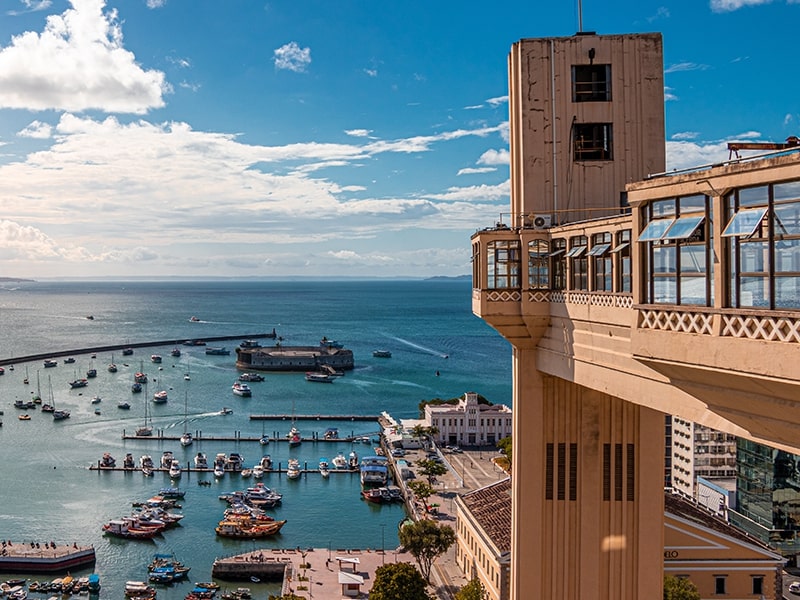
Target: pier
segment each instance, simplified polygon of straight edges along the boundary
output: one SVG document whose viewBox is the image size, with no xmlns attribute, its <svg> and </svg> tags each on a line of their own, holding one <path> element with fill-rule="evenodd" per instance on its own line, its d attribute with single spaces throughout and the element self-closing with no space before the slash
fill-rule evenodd
<svg viewBox="0 0 800 600">
<path fill-rule="evenodd" d="M 117 472 L 134 473 L 132 472 L 141 472 L 141 467 L 135 467 L 131 468 L 102 466 L 99 463 L 88 466 L 90 471 Z M 192 473 L 201 474 L 203 473 L 214 474 L 214 468 L 199 468 L 192 466 L 191 462 L 188 462 L 186 467 L 181 467 L 181 473 Z M 360 469 L 340 468 L 333 468 L 329 470 L 330 475 L 336 473 L 356 474 L 360 472 Z M 277 466 L 263 472 L 264 476 L 272 473 L 279 474 L 283 474 L 287 473 L 287 469 L 281 466 L 283 464 L 279 462 Z M 319 474 L 319 468 L 308 468 L 308 462 L 303 462 L 303 468 L 299 470 L 301 474 Z M 153 473 L 169 473 L 169 468 L 158 467 L 154 467 L 150 469 Z M 241 475 L 241 470 L 231 471 L 225 470 L 225 475 Z"/>
<path fill-rule="evenodd" d="M 59 545 L 54 542 L 31 542 L 27 543 L 19 542 L 14 543 L 4 540 L 0 552 L 0 572 L 11 573 L 60 573 L 94 564 L 96 559 L 94 547 L 63 544 Z"/>
<path fill-rule="evenodd" d="M 275 339 L 276 335 L 274 331 L 269 333 L 254 333 L 194 338 L 187 338 L 140 342 L 131 342 L 109 345 L 96 346 L 67 350 L 55 350 L 51 352 L 17 357 L 0 359 L 0 366 L 2 366 L 68 356 L 102 352 L 116 352 L 128 348 L 146 348 L 169 345 L 182 345 L 187 341 L 215 342 L 250 339 Z"/>
</svg>

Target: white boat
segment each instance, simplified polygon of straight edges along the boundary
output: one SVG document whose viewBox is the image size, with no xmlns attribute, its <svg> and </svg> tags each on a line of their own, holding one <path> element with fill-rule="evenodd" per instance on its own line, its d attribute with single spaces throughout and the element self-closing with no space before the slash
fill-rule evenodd
<svg viewBox="0 0 800 600">
<path fill-rule="evenodd" d="M 153 469 L 154 465 L 151 455 L 142 455 L 139 460 L 139 464 L 140 468 L 148 468 Z"/>
<path fill-rule="evenodd" d="M 301 473 L 299 462 L 297 459 L 292 458 L 288 460 L 287 471 L 287 477 L 290 479 L 296 479 L 300 477 Z"/>
<path fill-rule="evenodd" d="M 306 372 L 305 377 L 306 381 L 313 382 L 328 383 L 332 383 L 335 379 L 327 373 L 319 372 Z"/>
<path fill-rule="evenodd" d="M 259 466 L 261 467 L 263 471 L 270 471 L 272 468 L 272 460 L 270 455 L 264 455 L 259 462 Z"/>
<path fill-rule="evenodd" d="M 219 465 L 215 464 L 214 469 L 214 476 L 218 478 L 224 476 L 225 472 L 224 466 Z"/>
<path fill-rule="evenodd" d="M 225 465 L 227 461 L 227 455 L 224 453 L 218 453 L 215 458 L 214 463 L 214 473 L 215 477 L 220 477 L 224 476 L 225 472 Z"/>
<path fill-rule="evenodd" d="M 248 478 L 252 476 L 253 474 L 253 469 L 249 468 L 245 468 L 241 470 L 240 475 L 243 478 Z"/>
<path fill-rule="evenodd" d="M 233 413 L 233 410 L 227 407 L 223 407 L 219 412 L 218 414 L 223 415 L 228 415 Z"/>
<path fill-rule="evenodd" d="M 359 466 L 359 461 L 356 451 L 351 451 L 349 455 L 348 462 L 348 467 L 351 469 L 357 469 Z"/>
<path fill-rule="evenodd" d="M 343 453 L 339 452 L 336 457 L 332 460 L 334 467 L 338 469 L 342 469 L 347 468 L 347 460 Z"/>
<path fill-rule="evenodd" d="M 320 473 L 323 478 L 327 478 L 329 476 L 330 472 L 329 464 L 327 458 L 321 458 L 319 462 L 319 469 Z"/>
<path fill-rule="evenodd" d="M 194 462 L 195 468 L 200 469 L 207 469 L 208 467 L 207 457 L 205 453 L 199 451 L 194 458 Z"/>
<path fill-rule="evenodd" d="M 262 468 L 261 464 L 256 464 L 252 469 L 252 474 L 255 479 L 260 479 L 263 477 L 264 471 L 263 466 Z"/>
<path fill-rule="evenodd" d="M 103 399 L 99 396 L 94 396 L 91 400 L 91 404 L 97 404 L 101 402 L 102 400 Z"/>
<path fill-rule="evenodd" d="M 167 402 L 168 398 L 168 394 L 166 390 L 162 390 L 157 392 L 153 396 L 153 402 L 157 404 L 162 404 Z"/>
<path fill-rule="evenodd" d="M 373 357 L 386 358 L 390 358 L 392 355 L 391 351 L 387 350 L 377 350 L 373 351 Z"/>
<path fill-rule="evenodd" d="M 193 442 L 193 438 L 192 433 L 187 430 L 188 424 L 188 391 L 185 396 L 185 405 L 184 428 L 184 433 L 181 435 L 180 440 L 181 445 L 184 447 L 190 446 Z"/>
<path fill-rule="evenodd" d="M 381 487 L 387 485 L 389 474 L 388 465 L 388 461 L 385 457 L 375 456 L 366 456 L 361 460 L 360 475 L 360 479 L 362 486 L 369 487 Z"/>
<path fill-rule="evenodd" d="M 163 451 L 160 464 L 162 468 L 169 469 L 172 464 L 174 457 L 172 451 Z"/>
<path fill-rule="evenodd" d="M 252 395 L 252 391 L 247 383 L 236 381 L 232 386 L 232 390 L 234 394 L 240 396 L 245 397 L 249 397 Z"/>
<path fill-rule="evenodd" d="M 175 479 L 180 478 L 182 473 L 180 464 L 177 459 L 173 459 L 170 465 L 169 470 L 169 474 L 170 478 Z"/>
<path fill-rule="evenodd" d="M 157 354 L 153 354 L 152 356 L 151 354 L 151 362 L 155 363 L 157 364 L 162 362 L 162 358 L 161 356 Z"/>
</svg>

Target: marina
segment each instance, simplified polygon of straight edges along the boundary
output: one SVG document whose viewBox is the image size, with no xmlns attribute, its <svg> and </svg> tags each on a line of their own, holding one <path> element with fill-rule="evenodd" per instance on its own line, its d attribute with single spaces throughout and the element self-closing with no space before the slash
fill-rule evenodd
<svg viewBox="0 0 800 600">
<path fill-rule="evenodd" d="M 404 503 L 373 503 L 362 498 L 359 469 L 335 470 L 334 458 L 354 451 L 372 456 L 383 410 L 398 418 L 415 418 L 421 398 L 451 398 L 475 387 L 476 373 L 492 372 L 480 389 L 495 401 L 508 401 L 510 385 L 494 383 L 497 373 L 508 372 L 509 355 L 487 362 L 483 338 L 497 344 L 497 334 L 470 316 L 468 284 L 310 284 L 322 293 L 341 290 L 340 298 L 359 297 L 358 310 L 334 301 L 325 311 L 309 301 L 308 285 L 295 295 L 296 284 L 212 283 L 214 295 L 206 295 L 207 283 L 92 284 L 35 284 L 43 292 L 25 293 L 19 312 L 14 308 L 15 294 L 6 294 L 7 348 L 14 348 L 13 356 L 2 357 L 7 370 L 0 380 L 0 397 L 7 416 L 15 400 L 29 401 L 36 389 L 37 375 L 51 374 L 56 406 L 70 411 L 72 418 L 57 422 L 37 408 L 18 410 L 31 416 L 27 422 L 8 419 L 0 430 L 1 443 L 26 461 L 0 461 L 4 498 L 15 499 L 4 506 L 4 536 L 14 540 L 53 539 L 59 545 L 93 546 L 96 552 L 95 567 L 71 571 L 74 576 L 101 575 L 104 597 L 122 598 L 126 581 L 142 581 L 156 587 L 160 600 L 181 600 L 194 588 L 191 580 L 167 585 L 149 582 L 146 568 L 156 552 L 176 555 L 191 569 L 192 581 L 211 581 L 214 559 L 237 556 L 255 550 L 273 556 L 274 549 L 316 548 L 323 568 L 327 549 L 366 549 L 397 548 L 396 524 L 407 515 Z M 263 382 L 250 381 L 252 398 L 231 395 L 231 385 L 241 374 L 232 356 L 205 355 L 204 346 L 181 346 L 181 356 L 170 355 L 178 340 L 203 338 L 212 344 L 232 348 L 253 337 L 242 332 L 266 329 L 262 323 L 274 323 L 293 345 L 334 336 L 354 351 L 355 368 L 338 377 L 335 385 L 317 386 L 304 381 L 304 372 L 262 372 Z M 256 484 L 256 465 L 269 453 L 273 469 L 258 469 L 260 480 L 283 495 L 282 504 L 266 510 L 274 519 L 287 521 L 278 534 L 258 540 L 219 537 L 215 531 L 226 507 L 218 496 Z M 142 541 L 103 535 L 102 525 L 131 512 L 131 500 L 146 501 L 171 483 L 184 491 L 181 525 Z M 387 328 L 404 332 L 402 337 L 422 349 L 394 340 L 392 361 L 372 359 L 372 347 L 390 345 L 376 340 Z M 242 471 L 226 471 L 219 479 L 211 470 L 216 454 L 238 453 L 244 457 Z M 71 389 L 67 384 L 91 365 L 116 365 L 115 373 L 101 367 L 85 388 Z M 280 592 L 282 583 L 265 579 L 245 583 L 259 599 Z M 174 483 L 159 461 L 164 452 L 171 451 L 183 471 Z M 459 303 L 463 306 L 443 329 L 432 317 L 431 306 L 447 306 L 449 315 Z M 55 358 L 60 347 L 76 364 L 45 369 L 38 355 Z M 150 392 L 131 393 L 134 374 L 142 369 Z M 48 319 L 56 305 L 76 313 L 76 319 Z M 288 458 L 296 458 L 302 471 L 298 479 L 287 478 Z M 145 405 L 152 436 L 132 436 L 142 424 Z M 293 445 L 286 440 L 293 422 L 301 432 L 301 444 Z M 138 462 L 143 455 L 151 455 L 154 465 L 145 477 Z M 162 405 L 151 402 L 156 390 L 167 390 L 170 399 Z M 209 470 L 195 470 L 194 456 L 205 453 Z M 96 467 L 105 452 L 116 459 L 114 468 Z M 274 289 L 288 295 L 285 301 L 262 302 Z M 320 456 L 330 457 L 329 477 L 320 475 Z M 183 431 L 193 432 L 193 445 L 184 448 L 179 440 Z M 91 352 L 104 345 L 133 350 L 124 356 L 121 350 Z M 122 467 L 127 454 L 133 456 L 134 470 Z M 189 323 L 191 313 L 203 316 L 203 322 Z M 151 354 L 160 354 L 163 363 L 150 363 Z M 43 395 L 47 402 L 47 377 L 42 377 Z M 160 346 L 144 341 L 171 338 Z M 418 299 L 408 291 L 426 290 Z M 25 363 L 22 355 L 38 357 Z M 306 315 L 298 324 L 297 310 Z"/>
</svg>

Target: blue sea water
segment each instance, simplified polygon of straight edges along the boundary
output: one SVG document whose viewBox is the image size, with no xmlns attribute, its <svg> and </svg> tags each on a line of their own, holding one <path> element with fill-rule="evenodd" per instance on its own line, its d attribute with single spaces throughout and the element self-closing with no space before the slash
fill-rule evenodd
<svg viewBox="0 0 800 600">
<path fill-rule="evenodd" d="M 179 485 L 186 490 L 183 525 L 151 541 L 127 541 L 102 536 L 103 523 L 131 512 L 131 502 L 147 499 L 170 482 L 166 474 L 145 479 L 140 473 L 98 472 L 87 469 L 108 451 L 120 462 L 126 453 L 158 457 L 169 449 L 186 464 L 198 450 L 212 457 L 219 452 L 241 452 L 248 467 L 268 452 L 276 463 L 295 457 L 313 469 L 323 455 L 331 460 L 338 451 L 368 453 L 371 447 L 362 444 L 307 442 L 290 451 L 286 443 L 229 442 L 199 441 L 184 450 L 178 442 L 122 439 L 144 421 L 145 401 L 155 428 L 176 436 L 185 429 L 208 436 L 286 435 L 291 420 L 251 421 L 250 414 L 317 415 L 377 415 L 385 410 L 396 418 L 417 417 L 419 402 L 434 398 L 452 398 L 474 390 L 495 403 L 511 404 L 511 346 L 471 312 L 470 281 L 446 280 L 386 281 L 31 282 L 4 284 L 0 291 L 0 359 L 75 349 L 76 362 L 44 370 L 40 362 L 18 362 L 0 378 L 0 450 L 0 539 L 94 544 L 105 598 L 121 598 L 125 580 L 146 579 L 146 566 L 154 553 L 171 553 L 191 567 L 190 581 L 208 580 L 215 557 L 272 547 L 392 548 L 397 545 L 396 525 L 404 515 L 402 506 L 377 505 L 360 500 L 358 475 L 335 474 L 326 480 L 311 472 L 294 482 L 276 474 L 265 475 L 264 483 L 284 493 L 284 503 L 271 513 L 287 522 L 279 536 L 254 542 L 218 538 L 213 530 L 225 507 L 218 494 L 245 487 L 249 481 L 227 475 L 217 483 L 210 475 L 184 474 Z M 230 387 L 237 377 L 233 356 L 207 356 L 202 347 L 181 347 L 181 357 L 169 356 L 172 346 L 136 349 L 133 357 L 100 353 L 95 359 L 76 350 L 92 346 L 267 332 L 274 328 L 287 345 L 316 345 L 323 336 L 341 342 L 354 352 L 356 367 L 331 385 L 306 382 L 301 373 L 267 374 L 264 382 L 252 384 L 252 398 L 233 396 Z M 19 421 L 13 401 L 30 397 L 38 386 L 44 399 L 52 393 L 56 406 L 71 411 L 71 419 L 55 423 L 49 415 L 31 410 L 31 421 Z M 328 420 L 297 421 L 304 438 L 337 426 L 342 435 L 376 433 L 375 422 Z M 129 391 L 134 372 L 143 368 L 152 379 L 147 394 L 167 389 L 169 401 L 161 406 Z M 191 586 L 190 582 L 159 589 L 159 598 L 182 599 Z M 68 383 L 93 367 L 99 372 L 86 388 L 71 390 Z M 277 591 L 271 584 L 251 585 L 258 598 Z M 392 358 L 373 358 L 374 349 L 390 349 Z M 132 403 L 131 411 L 121 411 L 116 405 L 122 399 Z M 148 361 L 153 352 L 164 356 L 161 366 Z M 113 375 L 106 370 L 112 359 L 120 369 Z M 233 408 L 231 416 L 217 414 L 224 405 Z M 196 485 L 204 477 L 214 483 L 209 487 Z M 96 394 L 103 398 L 99 405 L 90 404 Z"/>
</svg>

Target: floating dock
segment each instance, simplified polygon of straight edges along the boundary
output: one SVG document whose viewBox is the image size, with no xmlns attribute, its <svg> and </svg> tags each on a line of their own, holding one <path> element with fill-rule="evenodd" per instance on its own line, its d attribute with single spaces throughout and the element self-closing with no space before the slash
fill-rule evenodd
<svg viewBox="0 0 800 600">
<path fill-rule="evenodd" d="M 65 573 L 69 571 L 94 564 L 96 560 L 94 547 L 62 544 L 56 544 L 52 542 L 31 542 L 29 543 L 4 541 L 0 551 L 0 572 L 13 573 Z"/>
</svg>

